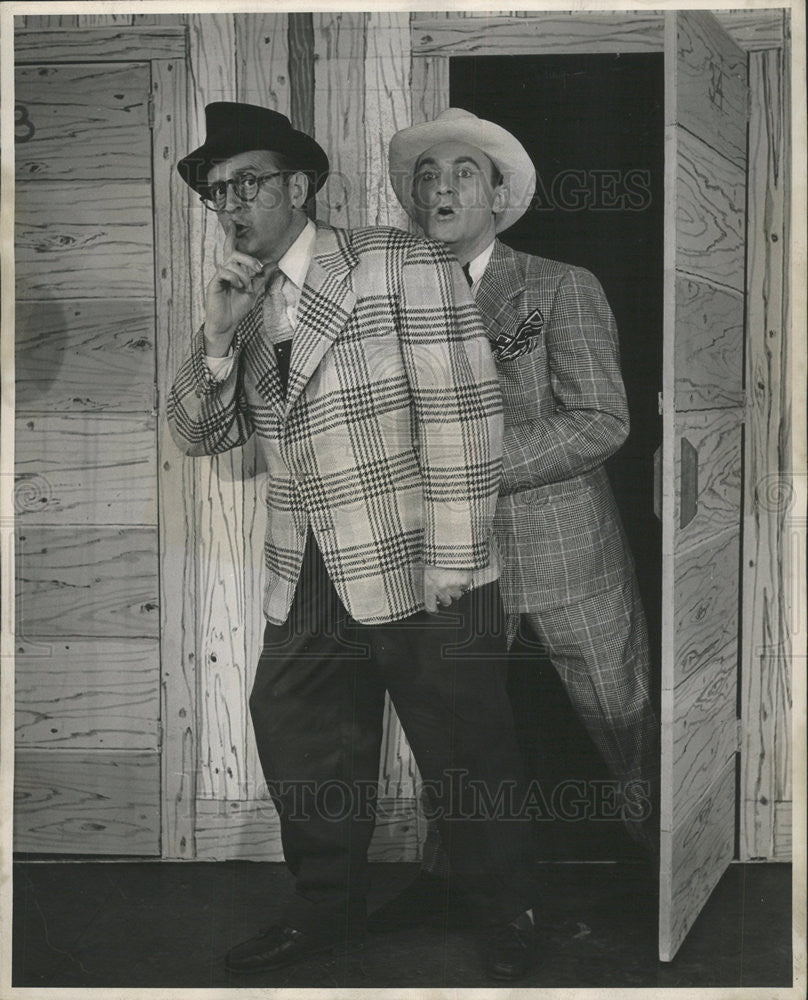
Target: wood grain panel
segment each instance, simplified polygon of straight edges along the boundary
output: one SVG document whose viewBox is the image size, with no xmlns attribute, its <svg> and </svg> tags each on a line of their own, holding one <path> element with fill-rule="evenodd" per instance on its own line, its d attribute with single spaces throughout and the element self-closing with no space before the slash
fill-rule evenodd
<svg viewBox="0 0 808 1000">
<path fill-rule="evenodd" d="M 692 278 L 678 277 L 676 281 L 676 305 L 677 335 L 675 349 L 675 406 L 678 411 L 742 405 L 745 399 L 743 385 L 744 333 L 744 303 L 743 296 Z"/>
<path fill-rule="evenodd" d="M 790 456 L 792 419 L 789 400 L 791 354 L 788 335 L 786 258 L 788 201 L 787 110 L 784 91 L 785 66 L 779 52 L 750 55 L 751 114 L 749 134 L 750 184 L 748 203 L 747 351 L 746 356 L 747 406 L 745 436 L 742 714 L 743 734 L 741 793 L 743 802 L 740 845 L 740 859 L 771 858 L 775 843 L 776 801 L 790 799 L 791 745 L 790 741 L 792 628 L 788 612 L 788 557 L 790 522 L 795 515 Z"/>
<path fill-rule="evenodd" d="M 678 21 L 677 49 L 678 53 L 675 121 L 744 169 L 746 161 L 747 76 L 747 55 L 728 36 L 711 14 L 705 11 L 681 12 Z"/>
<path fill-rule="evenodd" d="M 421 56 L 413 53 L 412 66 L 412 116 L 413 124 L 432 120 L 449 107 L 450 91 L 449 58 L 443 55 Z"/>
<path fill-rule="evenodd" d="M 251 512 L 256 511 L 255 449 L 253 441 L 246 448 L 233 450 L 221 456 L 194 460 L 195 494 L 200 500 L 196 522 L 196 614 L 199 624 L 200 645 L 196 657 L 197 686 L 202 694 L 195 713 L 198 741 L 197 798 L 244 799 L 250 780 L 247 768 L 247 694 L 255 665 L 253 657 L 262 593 L 248 585 L 253 561 L 261 561 L 263 534 Z M 235 27 L 232 15 L 186 15 L 196 82 L 190 96 L 193 106 L 188 139 L 191 149 L 204 139 L 204 105 L 210 101 L 231 99 L 237 87 L 234 57 Z M 210 212 L 196 211 L 190 214 L 191 291 L 192 317 L 189 329 L 195 329 L 202 323 L 205 284 L 218 261 L 223 243 L 220 227 Z"/>
<path fill-rule="evenodd" d="M 152 27 L 146 25 L 93 28 L 91 36 L 86 29 L 71 30 L 75 25 L 52 26 L 42 22 L 48 19 L 30 17 L 26 29 L 15 31 L 15 66 L 25 63 L 42 64 L 56 62 L 86 62 L 90 43 L 94 61 L 148 60 L 162 58 L 184 58 L 186 50 L 186 32 L 182 26 L 160 25 Z"/>
<path fill-rule="evenodd" d="M 81 14 L 78 17 L 78 25 L 81 27 L 94 27 L 112 25 L 131 25 L 133 22 L 133 14 L 109 14 L 103 15 Z"/>
<path fill-rule="evenodd" d="M 148 129 L 149 68 L 147 64 L 101 65 L 21 66 L 15 72 L 15 107 L 23 107 L 30 137 L 15 144 L 15 175 L 17 179 L 67 178 L 71 180 L 127 178 L 150 178 L 150 135 Z"/>
<path fill-rule="evenodd" d="M 315 13 L 313 17 L 314 37 L 314 135 L 329 155 L 331 166 L 328 180 L 317 196 L 317 218 L 332 225 L 349 228 L 365 225 L 366 216 L 364 102 L 364 84 L 365 14 L 332 13 Z"/>
<path fill-rule="evenodd" d="M 413 22 L 412 45 L 414 54 L 476 55 L 604 53 L 615 52 L 661 52 L 663 47 L 663 24 L 661 16 L 651 14 L 631 15 L 589 12 L 563 13 L 532 13 L 528 18 L 491 17 L 484 20 L 473 19 L 427 20 L 416 14 Z"/>
<path fill-rule="evenodd" d="M 667 942 L 660 955 L 663 962 L 671 960 L 733 856 L 735 762 L 733 757 L 726 765 L 706 795 L 698 801 L 685 821 L 673 831 L 672 842 L 663 836 L 660 879 L 660 942 Z"/>
<path fill-rule="evenodd" d="M 408 218 L 396 199 L 388 178 L 387 152 L 390 140 L 395 132 L 411 124 L 410 66 L 411 62 L 411 48 L 409 14 L 376 12 L 367 15 L 367 32 L 365 74 L 365 120 L 367 196 L 367 225 L 387 225 L 408 229 Z"/>
<path fill-rule="evenodd" d="M 309 12 L 291 12 L 287 15 L 288 22 L 289 71 L 291 78 L 290 101 L 290 119 L 294 127 L 310 135 L 314 132 L 314 43 L 313 14 Z"/>
<path fill-rule="evenodd" d="M 526 11 L 503 12 L 461 11 L 419 12 L 412 13 L 414 53 L 435 52 L 445 45 L 447 54 L 467 54 L 470 50 L 482 54 L 520 54 L 663 51 L 663 18 L 652 12 L 601 13 L 580 11 L 565 13 Z M 712 13 L 738 45 L 745 50 L 782 48 L 784 42 L 783 11 L 746 9 L 713 11 Z M 484 24 L 473 19 L 485 17 Z M 519 33 L 519 24 L 525 25 Z"/>
<path fill-rule="evenodd" d="M 287 36 L 288 14 L 282 13 L 244 13 L 235 15 L 236 72 L 238 100 L 267 107 L 289 116 L 290 104 L 289 56 Z"/>
<path fill-rule="evenodd" d="M 16 337 L 15 378 L 17 412 L 104 411 L 151 411 L 154 399 L 154 301 L 150 299 L 100 299 L 17 302 L 15 313 Z"/>
<path fill-rule="evenodd" d="M 42 490 L 38 503 L 25 505 L 17 513 L 20 526 L 32 522 L 57 525 L 78 524 L 90 525 L 113 524 L 144 526 L 157 524 L 157 486 L 155 472 L 155 419 L 151 416 L 135 418 L 89 414 L 18 417 L 16 426 L 15 481 L 21 484 L 33 479 Z"/>
<path fill-rule="evenodd" d="M 26 15 L 26 26 L 36 30 L 54 28 L 68 29 L 77 27 L 78 23 L 78 15 Z"/>
<path fill-rule="evenodd" d="M 186 351 L 191 307 L 191 273 L 188 218 L 188 196 L 184 185 L 175 183 L 174 151 L 190 149 L 187 76 L 184 61 L 156 60 L 152 63 L 155 114 L 153 179 L 155 207 L 155 243 L 158 403 L 157 473 L 158 477 L 160 583 L 160 651 L 162 671 L 161 716 L 163 723 L 162 760 L 162 857 L 190 859 L 194 857 L 194 815 L 197 741 L 196 716 L 196 601 L 194 534 L 195 489 L 194 460 L 179 453 L 169 433 L 166 411 L 170 385 Z"/>
<path fill-rule="evenodd" d="M 709 548 L 717 536 L 728 529 L 738 532 L 740 523 L 742 476 L 741 466 L 742 458 L 742 410 L 734 409 L 685 412 L 677 415 L 677 436 L 675 476 L 676 496 L 675 516 L 676 524 L 680 524 L 684 490 L 682 473 L 680 440 L 684 437 L 697 452 L 698 472 L 698 489 L 696 515 L 686 527 L 678 528 L 675 541 L 677 556 L 695 547 Z"/>
<path fill-rule="evenodd" d="M 17 746 L 98 749 L 158 749 L 158 739 L 160 661 L 158 645 L 154 640 L 75 639 L 68 642 L 60 640 L 51 643 L 17 644 L 15 648 L 15 738 Z"/>
<path fill-rule="evenodd" d="M 196 805 L 196 856 L 198 860 L 225 860 L 238 859 L 271 862 L 284 862 L 280 836 L 280 821 L 271 800 L 219 801 L 201 798 Z"/>
<path fill-rule="evenodd" d="M 737 668 L 734 659 L 725 658 L 715 663 L 709 663 L 706 670 L 693 671 L 677 689 L 675 716 L 672 721 L 672 769 L 666 777 L 672 784 L 673 795 L 666 794 L 662 799 L 661 824 L 666 830 L 679 825 L 697 802 L 707 791 L 732 755 L 738 750 L 738 730 L 736 716 Z"/>
<path fill-rule="evenodd" d="M 15 754 L 15 776 L 14 849 L 18 851 L 71 853 L 95 855 L 159 856 L 159 757 L 157 752 L 43 750 L 21 749 Z"/>
<path fill-rule="evenodd" d="M 677 243 L 676 268 L 691 274 L 743 292 L 745 279 L 745 211 L 746 183 L 745 170 L 720 156 L 702 141 L 680 128 L 677 133 L 678 140 L 677 210 L 676 221 Z"/>
<path fill-rule="evenodd" d="M 709 669 L 721 673 L 730 666 L 737 667 L 739 529 L 734 529 L 712 538 L 707 544 L 690 549 L 676 559 L 675 569 L 676 577 L 674 597 L 674 648 L 672 681 L 663 677 L 663 691 L 677 689 L 681 681 L 697 671 Z"/>
<path fill-rule="evenodd" d="M 716 19 L 740 47 L 748 51 L 782 48 L 784 43 L 784 22 L 788 15 L 788 11 L 775 9 L 737 9 L 733 10 L 715 10 L 711 12 Z"/>
<path fill-rule="evenodd" d="M 63 528 L 32 527 L 19 529 L 16 542 L 17 582 L 16 610 L 18 639 L 24 642 L 28 637 L 107 636 L 156 638 L 158 633 L 157 539 L 155 530 L 147 528 Z"/>
<path fill-rule="evenodd" d="M 415 798 L 420 784 L 419 772 L 402 727 L 389 696 L 385 696 L 383 736 L 380 758 L 380 772 L 379 776 L 380 796 L 388 796 L 392 798 Z"/>
<path fill-rule="evenodd" d="M 204 107 L 211 102 L 232 100 L 237 85 L 234 62 L 235 33 L 232 15 L 218 14 L 185 14 L 184 18 L 187 25 L 189 44 L 189 65 L 193 68 L 194 84 L 189 90 L 189 103 L 187 149 L 196 148 L 204 142 L 206 133 Z M 192 191 L 186 188 L 183 192 L 186 199 L 186 221 L 189 231 L 192 314 L 187 329 L 188 333 L 199 328 L 204 320 L 203 308 L 205 287 L 218 263 L 223 241 L 222 231 L 214 214 L 203 209 Z"/>
<path fill-rule="evenodd" d="M 132 17 L 132 24 L 137 27 L 165 27 L 185 24 L 184 14 L 179 13 L 173 14 L 134 14 Z"/>
<path fill-rule="evenodd" d="M 773 849 L 772 854 L 773 860 L 787 862 L 792 861 L 793 845 L 792 816 L 793 810 L 792 801 L 775 802 L 774 807 L 773 842 Z"/>
<path fill-rule="evenodd" d="M 52 181 L 27 181 L 16 185 L 16 285 L 18 299 L 35 299 L 143 297 L 154 295 L 151 183 L 147 181 L 78 181 L 71 183 Z"/>
<path fill-rule="evenodd" d="M 280 840 L 280 822 L 270 800 L 250 800 L 225 802 L 203 799 L 197 802 L 197 859 L 202 860 L 223 860 L 238 859 L 271 862 L 284 861 Z M 420 859 L 417 807 L 416 799 L 379 798 L 376 826 L 368 853 L 369 861 L 412 862 Z"/>
</svg>

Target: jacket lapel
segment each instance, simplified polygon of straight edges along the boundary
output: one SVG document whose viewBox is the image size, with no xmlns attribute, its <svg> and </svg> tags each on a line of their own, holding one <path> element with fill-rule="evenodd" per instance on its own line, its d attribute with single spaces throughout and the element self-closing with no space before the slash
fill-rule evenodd
<svg viewBox="0 0 808 1000">
<path fill-rule="evenodd" d="M 477 307 L 483 318 L 486 329 L 491 339 L 504 332 L 512 326 L 516 318 L 515 300 L 524 293 L 525 287 L 524 277 L 513 251 L 496 239 L 491 256 L 476 293 L 475 299 Z"/>
<path fill-rule="evenodd" d="M 300 297 L 296 326 L 292 345 L 286 401 L 287 414 L 301 393 L 322 359 L 348 321 L 356 301 L 356 295 L 346 282 L 358 259 L 343 234 L 329 227 L 318 226 L 314 252 Z"/>
</svg>

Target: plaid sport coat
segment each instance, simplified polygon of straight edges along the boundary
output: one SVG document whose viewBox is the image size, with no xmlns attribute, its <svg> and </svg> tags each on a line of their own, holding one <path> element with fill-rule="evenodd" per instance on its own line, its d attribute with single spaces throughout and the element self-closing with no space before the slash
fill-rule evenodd
<svg viewBox="0 0 808 1000">
<path fill-rule="evenodd" d="M 394 229 L 370 228 L 346 231 L 320 225 L 298 308 L 286 395 L 282 390 L 274 349 L 264 334 L 261 296 L 237 329 L 232 343 L 236 361 L 226 381 L 213 380 L 205 360 L 202 330 L 196 335 L 190 355 L 178 370 L 168 401 L 168 423 L 177 445 L 189 455 L 213 454 L 241 445 L 255 432 L 266 461 L 268 518 L 264 550 L 266 569 L 264 613 L 276 625 L 285 621 L 294 595 L 309 527 L 314 534 L 333 584 L 348 612 L 359 622 L 378 623 L 399 619 L 423 609 L 422 566 L 472 569 L 474 587 L 499 578 L 499 562 L 492 540 L 492 524 L 500 478 L 503 419 L 500 391 L 489 343 L 460 268 L 443 246 Z"/>
<path fill-rule="evenodd" d="M 585 600 L 624 581 L 635 569 L 603 462 L 621 446 L 629 431 L 629 413 L 620 369 L 619 346 L 614 319 L 599 282 L 585 269 L 517 252 L 497 240 L 475 296 L 496 357 L 505 415 L 501 493 L 495 519 L 495 532 L 503 560 L 501 590 L 508 612 L 533 612 Z"/>
</svg>

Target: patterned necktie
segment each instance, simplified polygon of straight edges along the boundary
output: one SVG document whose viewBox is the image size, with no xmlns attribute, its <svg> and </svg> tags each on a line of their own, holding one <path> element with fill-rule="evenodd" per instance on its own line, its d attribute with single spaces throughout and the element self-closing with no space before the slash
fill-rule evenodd
<svg viewBox="0 0 808 1000">
<path fill-rule="evenodd" d="M 287 387 L 292 340 L 294 331 L 288 317 L 284 292 L 285 274 L 277 267 L 271 274 L 267 284 L 267 290 L 263 307 L 263 320 L 266 333 L 275 350 L 281 383 L 284 393 Z"/>
</svg>

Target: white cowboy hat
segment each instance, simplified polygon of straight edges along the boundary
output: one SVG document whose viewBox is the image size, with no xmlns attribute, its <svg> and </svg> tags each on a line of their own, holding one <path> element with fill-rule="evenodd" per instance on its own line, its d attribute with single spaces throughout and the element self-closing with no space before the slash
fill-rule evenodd
<svg viewBox="0 0 808 1000">
<path fill-rule="evenodd" d="M 437 143 L 448 141 L 462 141 L 478 148 L 489 157 L 502 174 L 509 197 L 507 208 L 496 216 L 496 232 L 501 232 L 513 225 L 528 208 L 536 186 L 535 168 L 523 146 L 511 133 L 495 123 L 481 119 L 469 111 L 459 108 L 448 108 L 432 121 L 424 122 L 401 130 L 392 137 L 389 147 L 389 173 L 392 186 L 399 201 L 409 216 L 413 218 L 412 180 L 417 162 L 423 153 Z"/>
</svg>

